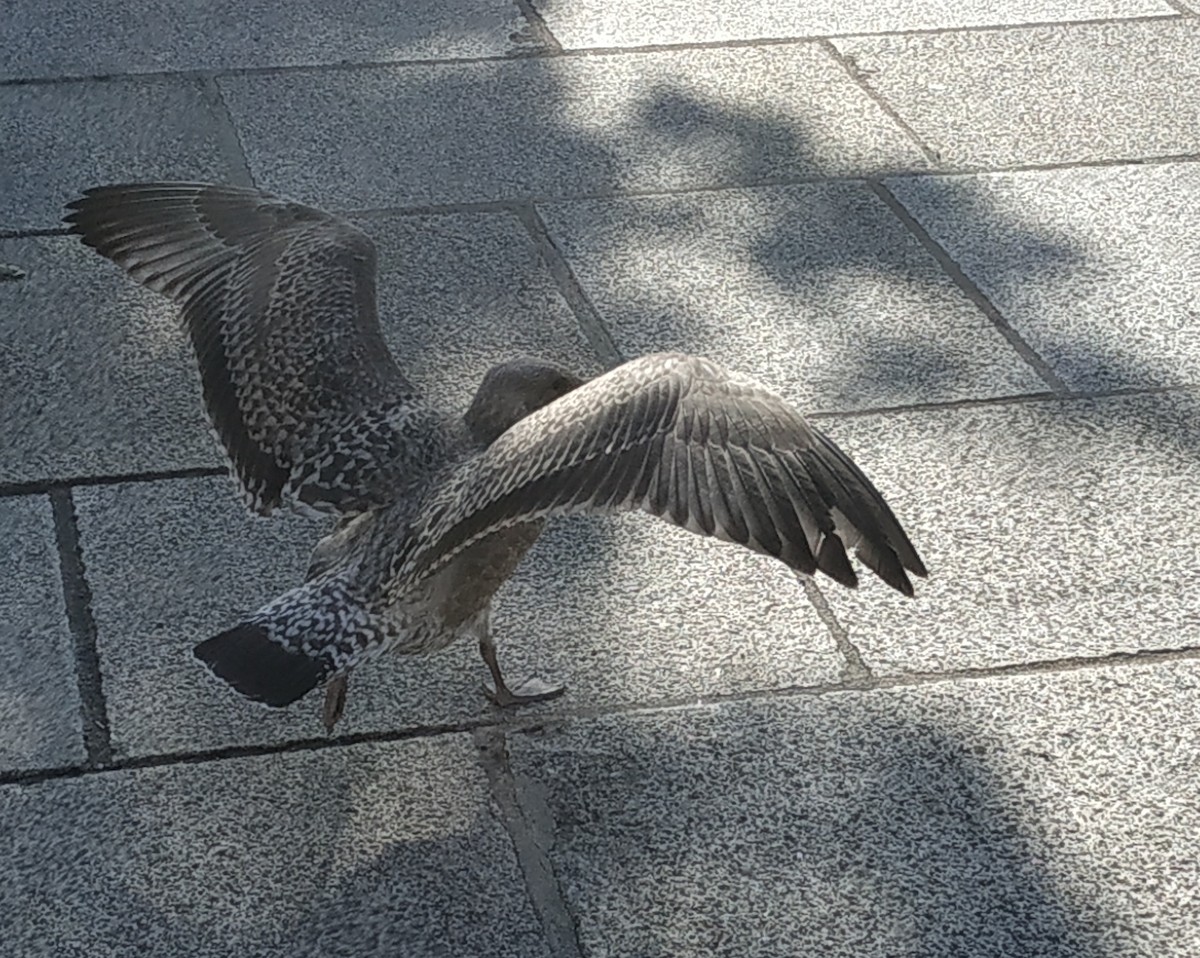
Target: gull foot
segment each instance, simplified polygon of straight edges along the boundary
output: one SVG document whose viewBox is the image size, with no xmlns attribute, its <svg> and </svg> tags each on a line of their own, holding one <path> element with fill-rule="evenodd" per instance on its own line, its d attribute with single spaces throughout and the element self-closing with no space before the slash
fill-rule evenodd
<svg viewBox="0 0 1200 958">
<path fill-rule="evenodd" d="M 326 686 L 326 692 L 322 712 L 322 718 L 327 734 L 331 734 L 342 715 L 345 707 L 348 679 L 347 674 L 342 674 L 331 680 Z"/>
<path fill-rule="evenodd" d="M 529 692 L 513 691 L 502 683 L 497 689 L 485 684 L 481 686 L 481 691 L 493 704 L 501 708 L 509 708 L 552 700 L 562 695 L 567 688 L 563 685 L 549 685 L 536 678 L 532 677 L 517 686 L 518 690 L 530 688 Z"/>
</svg>

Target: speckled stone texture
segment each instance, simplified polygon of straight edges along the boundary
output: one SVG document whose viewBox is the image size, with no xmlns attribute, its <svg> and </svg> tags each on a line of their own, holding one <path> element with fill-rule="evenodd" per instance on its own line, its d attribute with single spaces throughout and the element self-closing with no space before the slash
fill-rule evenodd
<svg viewBox="0 0 1200 958">
<path fill-rule="evenodd" d="M 364 71 L 296 72 L 283 85 L 270 76 L 232 76 L 218 80 L 259 184 L 339 207 L 361 209 L 402 205 L 563 196 L 616 189 L 668 189 L 752 182 L 782 176 L 924 168 L 921 153 L 823 49 L 813 46 L 781 46 L 758 49 L 677 51 L 638 55 L 420 66 Z"/>
<path fill-rule="evenodd" d="M 1195 589 L 1200 559 L 1191 530 L 1195 520 L 1195 489 L 1200 480 L 1200 403 L 1193 394 L 1153 394 L 1082 401 L 1048 401 L 1013 406 L 923 412 L 822 423 L 833 437 L 870 466 L 932 572 L 929 581 L 918 584 L 916 601 L 905 601 L 871 580 L 852 595 L 824 588 L 830 604 L 869 665 L 879 673 L 928 672 L 1194 645 L 1200 630 L 1200 596 Z"/>
<path fill-rule="evenodd" d="M 539 205 L 553 237 L 624 354 L 630 357 L 665 349 L 696 352 L 757 377 L 808 411 L 857 408 L 1044 391 L 1047 387 L 879 199 L 862 183 L 828 183 L 616 200 Z M 1072 255 L 1018 215 L 980 213 L 981 220 L 997 241 L 1026 252 L 1028 259 L 1014 270 L 1032 279 Z"/>
<path fill-rule="evenodd" d="M 6 375 L 0 379 L 0 449 L 0 482 L 220 466 L 225 460 L 211 437 L 201 403 L 198 372 L 173 304 L 143 289 L 72 236 L 0 240 L 0 261 L 16 265 L 27 273 L 20 282 L 0 283 L 0 327 Z M 553 358 L 591 375 L 600 369 L 519 221 L 507 215 L 450 215 L 442 217 L 372 217 L 361 222 L 378 246 L 380 310 L 386 337 L 399 362 L 436 403 L 464 408 L 488 366 L 522 352 Z"/>
<path fill-rule="evenodd" d="M 516 6 L 503 0 L 414 0 L 398 5 L 376 0 L 336 6 L 314 2 L 274 3 L 269 0 L 210 0 L 204 3 L 100 0 L 84 4 L 63 0 L 13 0 L 0 41 L 0 79 L 205 69 L 249 68 L 357 61 L 375 62 L 435 58 L 507 55 L 537 49 Z"/>
<path fill-rule="evenodd" d="M 61 83 L 0 86 L 0 141 L 3 145 L 3 187 L 0 191 L 0 230 L 47 229 L 61 227 L 62 205 L 86 187 L 98 183 L 153 179 L 182 179 L 227 180 L 233 173 L 220 147 L 215 118 L 198 79 L 160 79 L 116 80 L 100 83 Z"/>
<path fill-rule="evenodd" d="M 215 958 L 236 954 L 284 958 L 364 958 L 368 956 L 550 958 L 523 887 L 510 841 L 488 797 L 486 781 L 465 735 L 442 739 L 265 756 L 122 772 L 29 786 L 0 788 L 0 812 L 10 843 L 0 861 L 0 902 L 6 954 L 28 958 L 83 954 L 105 958 L 152 954 Z"/>
<path fill-rule="evenodd" d="M 692 699 L 699 695 L 828 683 L 837 679 L 843 664 L 796 577 L 779 563 L 677 530 L 647 516 L 620 521 L 562 523 L 547 534 L 497 599 L 494 625 L 502 665 L 513 684 L 531 675 L 568 684 L 567 695 L 532 712 L 553 714 L 624 703 Z M 299 519 L 263 520 L 245 516 L 226 479 L 198 479 L 87 488 L 76 491 L 81 541 L 90 581 L 114 752 L 122 757 L 321 737 L 319 692 L 284 710 L 270 710 L 245 700 L 208 674 L 191 656 L 191 647 L 298 582 L 322 524 Z M 457 723 L 496 715 L 478 688 L 488 675 L 473 641 L 464 641 L 432 656 L 382 658 L 353 673 L 341 733 L 372 732 Z"/>
<path fill-rule="evenodd" d="M 865 79 L 946 163 L 954 166 L 1073 162 L 1187 154 L 1200 152 L 1200 23 L 1193 19 L 955 33 L 929 36 L 848 38 L 834 41 L 839 51 L 852 59 Z"/>
<path fill-rule="evenodd" d="M 20 281 L 0 284 L 0 325 L 5 374 L 0 380 L 0 449 L 0 480 L 11 482 L 220 465 L 222 460 L 201 407 L 199 375 L 178 319 L 178 310 L 167 300 L 141 288 L 72 236 L 0 240 L 0 260 L 20 267 L 26 274 Z"/>
<path fill-rule="evenodd" d="M 1111 672 L 1086 671 L 769 701 L 580 721 L 536 735 L 513 735 L 509 746 L 530 814 L 557 828 L 550 852 L 588 957 L 624 955 L 749 958 L 795 954 L 964 956 L 1035 955 L 1046 958 L 1148 955 L 1191 958 L 1200 937 L 1199 870 L 1193 846 L 1200 823 L 1194 785 L 1200 727 L 1200 664 L 1189 662 Z"/>
<path fill-rule="evenodd" d="M 534 0 L 534 4 L 558 40 L 568 49 L 672 43 L 708 42 L 740 39 L 796 37 L 947 28 L 1175 14 L 1176 10 L 1161 0 L 1010 0 L 1002 4 L 973 1 L 950 5 L 933 0 L 908 0 L 904 2 L 848 4 L 834 0 L 812 0 L 802 3 L 776 3 L 769 0 L 669 0 L 651 5 L 622 0 Z"/>
<path fill-rule="evenodd" d="M 1085 390 L 1196 383 L 1200 372 L 1200 164 L 1166 164 L 956 177 L 897 178 L 887 185 L 1027 341 L 1071 388 Z M 1056 259 L 1011 242 L 1011 232 L 995 228 L 999 221 L 1018 225 L 1043 237 L 1046 246 L 1062 251 Z"/>
<path fill-rule="evenodd" d="M 77 764 L 84 759 L 80 705 L 76 682 L 73 643 L 69 632 L 50 504 L 45 497 L 0 498 L 0 540 L 5 572 L 0 578 L 0 656 L 7 665 L 0 672 L 0 772 Z"/>
</svg>

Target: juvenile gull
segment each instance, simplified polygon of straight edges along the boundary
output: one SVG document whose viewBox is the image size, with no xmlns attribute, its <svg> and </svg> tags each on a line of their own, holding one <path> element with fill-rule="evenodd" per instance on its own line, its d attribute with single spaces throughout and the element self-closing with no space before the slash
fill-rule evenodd
<svg viewBox="0 0 1200 958">
<path fill-rule="evenodd" d="M 554 363 L 520 358 L 491 368 L 461 417 L 431 408 L 401 372 L 382 339 L 376 308 L 376 253 L 370 238 L 342 218 L 258 191 L 191 183 L 152 183 L 95 187 L 69 205 L 71 231 L 142 284 L 177 301 L 200 367 L 205 407 L 251 510 L 266 516 L 281 507 L 336 514 L 339 524 L 315 549 L 305 582 L 193 650 L 212 672 L 250 699 L 280 708 L 325 684 L 324 722 L 331 730 L 342 712 L 349 671 L 383 651 L 433 652 L 466 635 L 477 640 L 495 686 L 484 691 L 500 707 L 553 698 L 562 687 L 524 695 L 512 691 L 501 674 L 489 622 L 490 602 L 552 517 L 642 510 L 696 533 L 747 546 L 807 575 L 820 571 L 845 586 L 858 585 L 848 549 L 887 584 L 911 597 L 909 573 L 925 577 L 926 569 L 886 502 L 858 467 L 831 441 L 769 389 L 700 357 L 668 352 L 634 359 L 588 382 Z"/>
</svg>

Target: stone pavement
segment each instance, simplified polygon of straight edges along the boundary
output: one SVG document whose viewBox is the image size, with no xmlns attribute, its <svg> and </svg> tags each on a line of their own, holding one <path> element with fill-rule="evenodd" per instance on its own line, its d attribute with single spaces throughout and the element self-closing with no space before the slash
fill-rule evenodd
<svg viewBox="0 0 1200 958">
<path fill-rule="evenodd" d="M 1008 4 L 730 0 L 364 0 L 351 4 L 249 0 L 11 0 L 0 36 L 0 519 L 5 551 L 0 608 L 0 953 L 9 956 L 775 956 L 1193 958 L 1200 953 L 1200 512 L 1200 8 L 1195 0 L 1011 0 Z M 565 679 L 566 697 L 514 716 L 496 714 L 476 691 L 484 672 L 473 648 L 379 663 L 355 676 L 342 734 L 324 738 L 313 698 L 278 714 L 252 707 L 205 677 L 189 647 L 296 581 L 320 523 L 246 518 L 203 422 L 194 367 L 171 309 L 61 232 L 62 204 L 90 184 L 165 176 L 257 185 L 356 216 L 379 243 L 385 331 L 400 361 L 438 402 L 461 404 L 486 366 L 523 350 L 593 371 L 657 348 L 701 352 L 764 379 L 817 416 L 886 492 L 933 572 L 908 603 L 871 580 L 854 593 L 644 518 L 557 524 L 499 600 L 497 629 L 508 670 Z"/>
</svg>

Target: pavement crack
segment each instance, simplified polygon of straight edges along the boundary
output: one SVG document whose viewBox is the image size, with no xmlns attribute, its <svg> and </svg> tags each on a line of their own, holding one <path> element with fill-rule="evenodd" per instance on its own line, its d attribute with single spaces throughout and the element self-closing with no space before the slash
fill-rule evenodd
<svg viewBox="0 0 1200 958">
<path fill-rule="evenodd" d="M 833 638 L 838 652 L 843 656 L 844 664 L 839 679 L 847 688 L 872 688 L 876 683 L 876 678 L 865 662 L 859 650 L 850 638 L 848 632 L 837 618 L 817 583 L 809 576 L 800 576 L 806 595 Z"/>
<path fill-rule="evenodd" d="M 207 75 L 201 78 L 202 93 L 211 113 L 215 127 L 215 136 L 222 154 L 229 165 L 232 183 L 238 186 L 252 188 L 256 186 L 251 172 L 246 153 L 231 112 L 214 75 Z"/>
<path fill-rule="evenodd" d="M 530 34 L 534 41 L 548 52 L 558 54 L 563 53 L 563 48 L 546 23 L 540 11 L 536 8 L 531 0 L 514 0 L 515 5 L 529 26 Z"/>
<path fill-rule="evenodd" d="M 867 185 L 904 225 L 917 240 L 934 258 L 942 269 L 959 288 L 989 319 L 1010 345 L 1054 392 L 1060 396 L 1068 394 L 1070 388 L 1008 321 L 977 285 L 953 259 L 948 252 L 911 214 L 881 181 L 871 179 Z"/>
<path fill-rule="evenodd" d="M 60 560 L 60 568 L 69 627 L 75 646 L 75 665 L 80 698 L 83 735 L 88 768 L 100 768 L 112 763 L 111 738 L 97 644 L 97 631 L 91 608 L 92 598 L 86 577 L 72 493 L 68 487 L 54 487 L 49 493 Z"/>
<path fill-rule="evenodd" d="M 80 487 L 114 485 L 127 483 L 146 482 L 221 476 L 228 475 L 228 469 L 221 467 L 196 467 L 180 469 L 132 473 L 117 473 L 106 475 L 34 479 L 0 484 L 0 498 L 36 494 L 50 494 L 53 490 Z"/>
<path fill-rule="evenodd" d="M 577 931 L 549 857 L 554 838 L 553 818 L 545 804 L 534 793 L 535 783 L 519 781 L 512 771 L 504 731 L 495 727 L 476 729 L 474 740 L 502 820 L 512 840 L 530 899 L 542 925 L 550 953 L 557 958 L 579 958 L 582 954 Z"/>
<path fill-rule="evenodd" d="M 886 98 L 868 82 L 869 73 L 861 69 L 853 56 L 843 54 L 831 40 L 826 39 L 819 42 L 819 46 L 827 52 L 843 69 L 849 77 L 890 119 L 921 152 L 925 159 L 935 166 L 941 163 L 941 154 L 925 143 L 915 130 Z"/>
<path fill-rule="evenodd" d="M 514 206 L 516 214 L 525 227 L 589 343 L 604 365 L 610 369 L 622 364 L 625 359 L 600 316 L 583 289 L 567 260 L 553 240 L 545 223 L 533 203 L 521 203 Z"/>
</svg>

